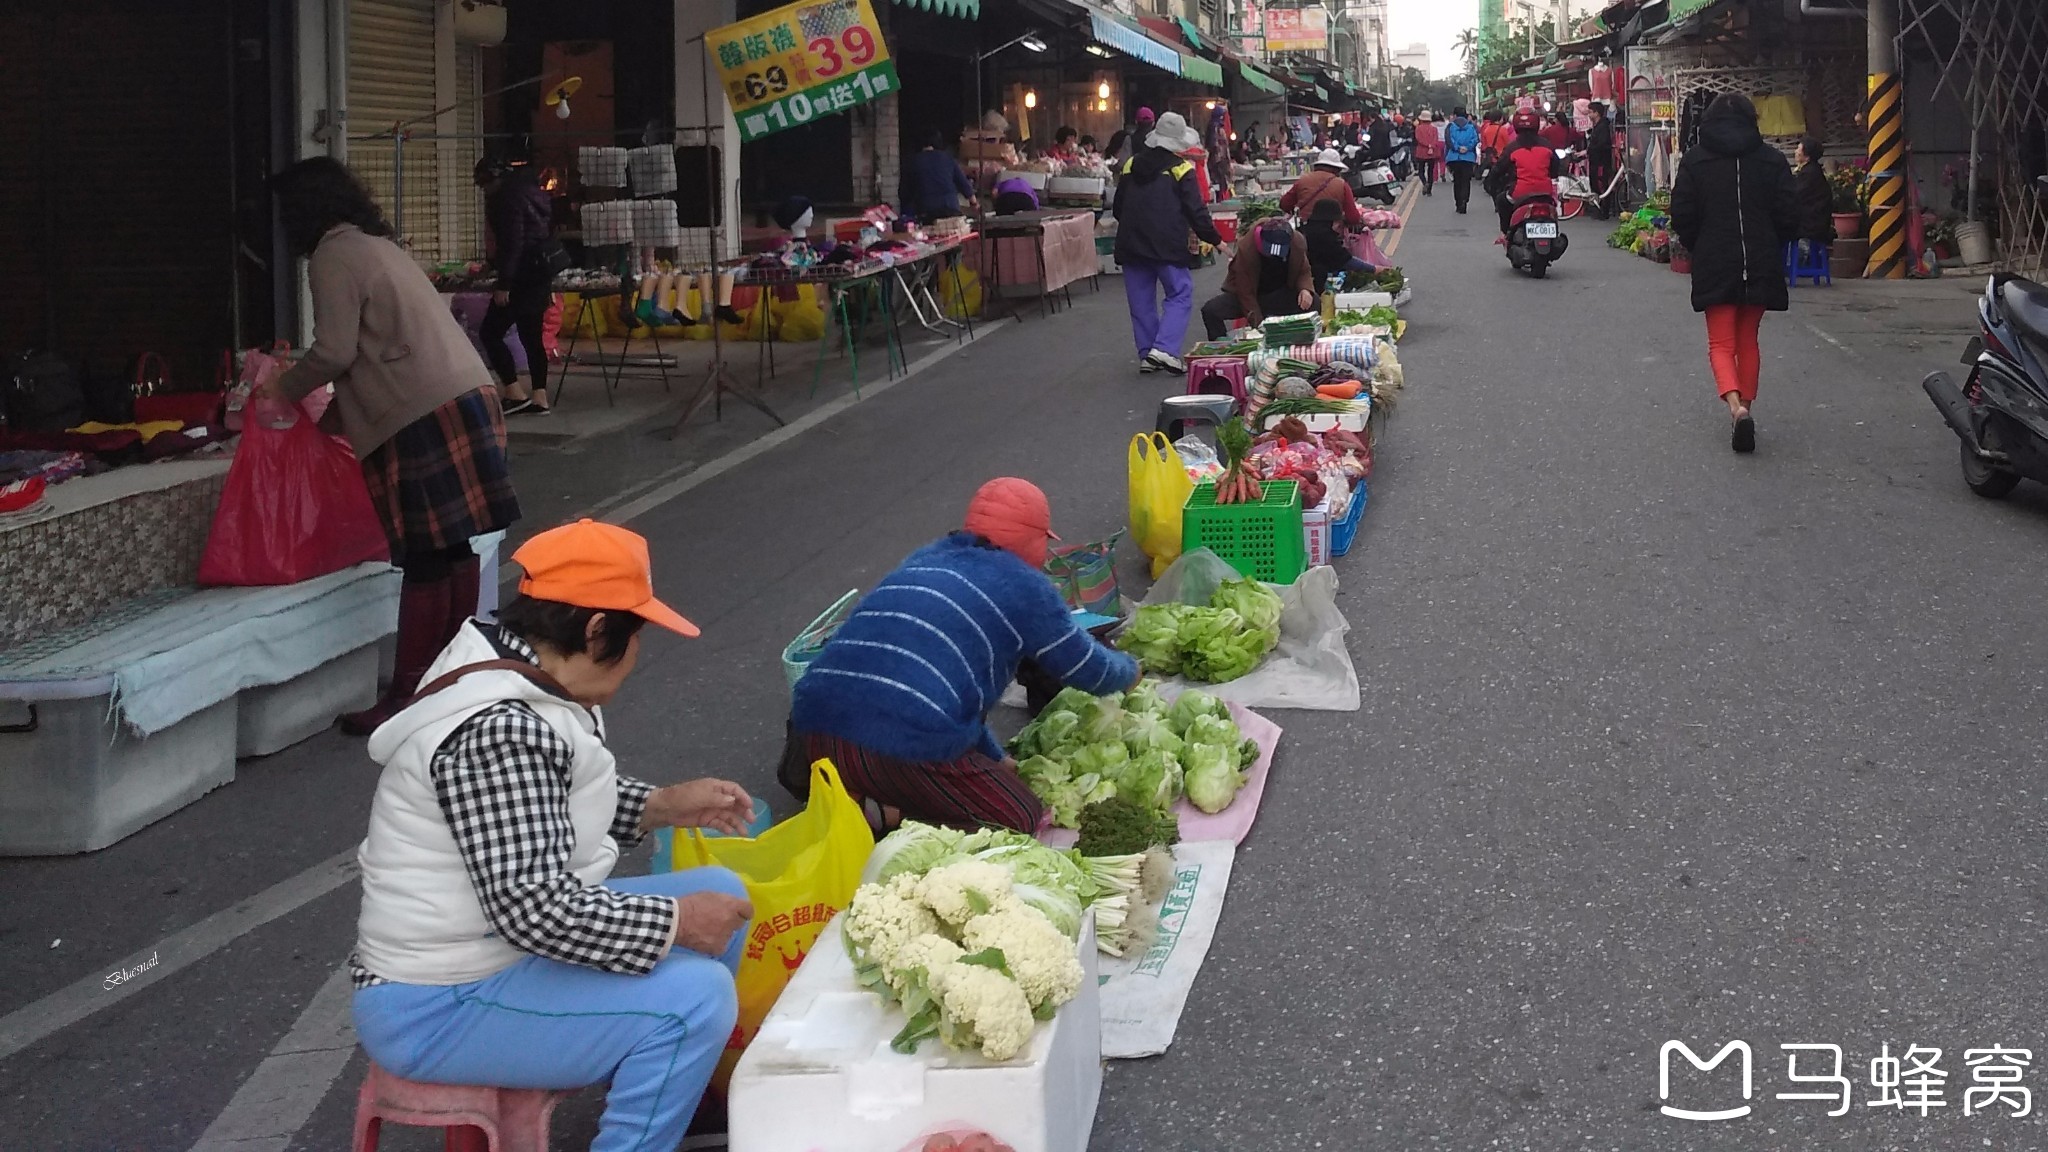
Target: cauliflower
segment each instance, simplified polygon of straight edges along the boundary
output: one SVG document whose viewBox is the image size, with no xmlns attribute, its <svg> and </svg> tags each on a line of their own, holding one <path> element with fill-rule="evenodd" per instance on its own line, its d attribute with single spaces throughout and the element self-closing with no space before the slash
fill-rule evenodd
<svg viewBox="0 0 2048 1152">
<path fill-rule="evenodd" d="M 899 876 L 887 884 L 867 884 L 858 889 L 848 907 L 842 927 L 843 940 L 857 969 L 888 971 L 896 966 L 894 954 L 911 940 L 940 931 L 940 924 L 932 912 L 915 899 L 916 877 Z"/>
<path fill-rule="evenodd" d="M 959 945 L 934 932 L 915 937 L 904 944 L 894 952 L 891 967 L 884 973 L 886 982 L 899 999 L 906 998 L 918 977 L 919 969 L 927 970 L 959 960 L 965 953 Z"/>
<path fill-rule="evenodd" d="M 1012 884 L 1008 870 L 1000 865 L 976 860 L 964 860 L 945 865 L 924 875 L 917 883 L 917 896 L 931 912 L 948 925 L 958 927 L 976 915 L 989 911 L 998 901 L 1011 893 Z"/>
<path fill-rule="evenodd" d="M 948 1045 L 964 1050 L 977 1048 L 990 1061 L 1006 1061 L 1016 1056 L 1029 1044 L 1036 1024 L 1031 1007 L 1020 986 L 995 969 L 956 961 L 930 971 L 941 1009 L 940 1034 Z"/>
<path fill-rule="evenodd" d="M 962 930 L 962 945 L 972 953 L 993 947 L 1001 953 L 1012 977 L 1024 992 L 1034 1011 L 1045 1016 L 1075 996 L 1084 973 L 1075 955 L 1074 944 L 1038 910 L 1011 898 L 989 913 L 971 918 Z"/>
</svg>

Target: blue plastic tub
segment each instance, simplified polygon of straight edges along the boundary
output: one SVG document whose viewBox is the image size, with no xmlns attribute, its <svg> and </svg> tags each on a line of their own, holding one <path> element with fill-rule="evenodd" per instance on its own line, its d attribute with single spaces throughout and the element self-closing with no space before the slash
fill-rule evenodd
<svg viewBox="0 0 2048 1152">
<path fill-rule="evenodd" d="M 1367 503 L 1368 493 L 1366 482 L 1361 478 L 1354 488 L 1352 500 L 1345 517 L 1333 527 L 1331 537 L 1331 554 L 1333 558 L 1341 557 L 1347 554 L 1353 543 Z"/>
</svg>

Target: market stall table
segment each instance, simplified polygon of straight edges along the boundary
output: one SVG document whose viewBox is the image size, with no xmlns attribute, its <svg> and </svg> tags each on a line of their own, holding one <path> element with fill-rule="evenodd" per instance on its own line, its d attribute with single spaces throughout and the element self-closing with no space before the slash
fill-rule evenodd
<svg viewBox="0 0 2048 1152">
<path fill-rule="evenodd" d="M 979 225 L 980 243 L 974 247 L 975 266 L 984 283 L 983 315 L 987 316 L 992 298 L 1038 297 L 1042 315 L 1050 314 L 1053 293 L 1068 289 L 1074 282 L 1101 274 L 1094 243 L 1095 219 L 1093 212 L 1040 211 L 983 218 Z"/>
</svg>

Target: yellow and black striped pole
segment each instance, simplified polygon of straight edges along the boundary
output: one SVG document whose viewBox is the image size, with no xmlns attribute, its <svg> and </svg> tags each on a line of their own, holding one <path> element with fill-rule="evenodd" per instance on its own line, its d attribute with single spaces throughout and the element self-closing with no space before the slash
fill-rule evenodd
<svg viewBox="0 0 2048 1152">
<path fill-rule="evenodd" d="M 1896 0 L 1870 0 L 1867 9 L 1868 94 L 1864 120 L 1868 141 L 1869 213 L 1869 252 L 1865 278 L 1904 279 L 1908 272 L 1905 121 L 1902 78 L 1898 70 Z"/>
<path fill-rule="evenodd" d="M 1869 252 L 1865 275 L 1869 278 L 1904 279 L 1908 271 L 1907 234 L 1906 154 L 1903 85 L 1897 72 L 1872 73 L 1868 78 L 1869 92 L 1866 114 L 1869 169 Z"/>
</svg>

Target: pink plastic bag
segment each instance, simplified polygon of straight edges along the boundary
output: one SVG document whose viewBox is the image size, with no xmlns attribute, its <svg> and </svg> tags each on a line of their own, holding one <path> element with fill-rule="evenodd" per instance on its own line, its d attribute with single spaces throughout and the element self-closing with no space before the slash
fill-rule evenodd
<svg viewBox="0 0 2048 1152">
<path fill-rule="evenodd" d="M 237 380 L 227 393 L 225 421 L 230 431 L 241 431 L 243 424 L 243 415 L 253 391 L 274 381 L 292 365 L 288 357 L 289 345 L 280 340 L 269 349 L 248 349 L 241 355 L 242 364 Z M 332 385 L 313 390 L 301 402 L 305 410 L 317 424 L 332 400 Z"/>
<path fill-rule="evenodd" d="M 364 482 L 359 464 L 346 443 L 321 432 L 305 408 L 257 399 L 252 403 L 200 564 L 198 583 L 204 586 L 263 586 L 299 583 L 366 561 L 390 559 L 387 539 Z"/>
</svg>

